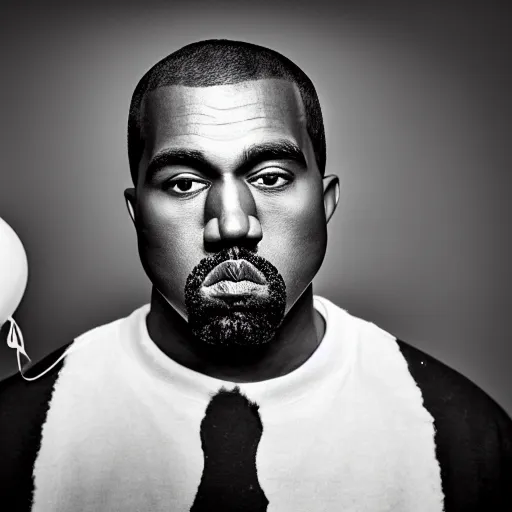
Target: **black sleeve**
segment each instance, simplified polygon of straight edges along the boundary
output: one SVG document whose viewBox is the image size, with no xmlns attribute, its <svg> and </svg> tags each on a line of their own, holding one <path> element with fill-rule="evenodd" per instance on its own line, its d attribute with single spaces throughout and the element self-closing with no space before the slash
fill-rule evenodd
<svg viewBox="0 0 512 512">
<path fill-rule="evenodd" d="M 479 387 L 458 372 L 423 352 L 402 341 L 398 340 L 399 347 L 407 362 L 412 375 L 422 392 L 425 407 L 433 417 L 436 434 L 436 454 L 440 464 L 443 490 L 445 497 L 445 512 L 512 512 L 512 421 L 505 411 Z"/>
<path fill-rule="evenodd" d="M 35 460 L 40 446 L 42 427 L 45 420 L 49 402 L 58 373 L 64 364 L 62 359 L 55 367 L 39 379 L 32 381 L 25 381 L 18 373 L 0 382 L 0 503 L 9 504 L 8 510 L 19 512 L 29 511 L 31 506 L 33 487 L 32 473 Z M 69 344 L 53 352 L 24 372 L 27 377 L 37 376 L 52 365 L 64 352 L 68 348 Z"/>
</svg>

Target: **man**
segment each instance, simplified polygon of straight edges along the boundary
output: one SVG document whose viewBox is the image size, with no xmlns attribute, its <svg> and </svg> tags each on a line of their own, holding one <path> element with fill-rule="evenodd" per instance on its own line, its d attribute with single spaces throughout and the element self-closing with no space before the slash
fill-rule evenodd
<svg viewBox="0 0 512 512">
<path fill-rule="evenodd" d="M 212 40 L 190 44 L 157 63 L 139 82 L 132 98 L 128 127 L 128 152 L 134 187 L 124 191 L 128 209 L 136 230 L 141 263 L 153 285 L 151 302 L 124 318 L 89 331 L 31 368 L 27 374 L 35 375 L 55 364 L 48 373 L 29 383 L 18 374 L 1 383 L 1 493 L 10 510 L 57 511 L 342 511 L 481 511 L 512 510 L 512 421 L 491 398 L 460 374 L 368 322 L 352 316 L 328 300 L 313 295 L 311 283 L 324 258 L 327 239 L 326 226 L 339 201 L 338 177 L 325 174 L 326 153 L 322 114 L 313 84 L 297 66 L 275 51 L 243 42 Z"/>
</svg>

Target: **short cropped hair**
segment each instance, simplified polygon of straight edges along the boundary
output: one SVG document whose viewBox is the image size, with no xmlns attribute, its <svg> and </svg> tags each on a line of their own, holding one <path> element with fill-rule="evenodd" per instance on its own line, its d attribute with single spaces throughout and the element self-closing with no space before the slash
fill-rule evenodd
<svg viewBox="0 0 512 512">
<path fill-rule="evenodd" d="M 221 39 L 215 39 L 196 42 L 185 46 L 161 60 L 148 70 L 136 86 L 131 101 L 128 123 L 128 156 L 132 180 L 136 185 L 139 165 L 144 149 L 144 141 L 141 115 L 146 94 L 160 87 L 174 85 L 197 87 L 234 84 L 246 81 L 264 79 L 284 79 L 296 84 L 300 92 L 306 115 L 306 127 L 311 140 L 318 168 L 322 176 L 325 172 L 326 154 L 326 145 L 322 113 L 318 97 L 312 82 L 304 72 L 290 60 L 277 52 L 251 43 Z"/>
</svg>

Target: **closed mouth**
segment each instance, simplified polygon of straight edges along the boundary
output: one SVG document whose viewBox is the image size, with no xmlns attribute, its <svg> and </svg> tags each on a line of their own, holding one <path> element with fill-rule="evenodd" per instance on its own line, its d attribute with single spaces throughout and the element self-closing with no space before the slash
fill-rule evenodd
<svg viewBox="0 0 512 512">
<path fill-rule="evenodd" d="M 237 260 L 228 260 L 221 263 L 214 268 L 206 277 L 203 283 L 203 287 L 208 287 L 220 282 L 230 282 L 238 283 L 242 281 L 249 281 L 258 285 L 266 285 L 267 281 L 264 276 L 254 265 L 243 259 Z"/>
</svg>

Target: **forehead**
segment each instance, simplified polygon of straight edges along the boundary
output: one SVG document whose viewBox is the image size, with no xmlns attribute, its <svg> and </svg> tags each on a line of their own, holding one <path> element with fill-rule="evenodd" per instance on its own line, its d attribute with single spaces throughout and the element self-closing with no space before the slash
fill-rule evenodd
<svg viewBox="0 0 512 512">
<path fill-rule="evenodd" d="M 277 79 L 264 79 L 235 84 L 206 87 L 168 86 L 159 88 L 147 94 L 143 114 L 144 124 L 143 133 L 146 144 L 145 153 L 147 158 L 165 148 L 173 146 L 201 147 L 206 150 L 211 149 L 218 153 L 225 151 L 232 152 L 237 148 L 264 141 L 286 138 L 303 147 L 307 144 L 305 114 L 299 90 L 293 82 Z"/>
</svg>

